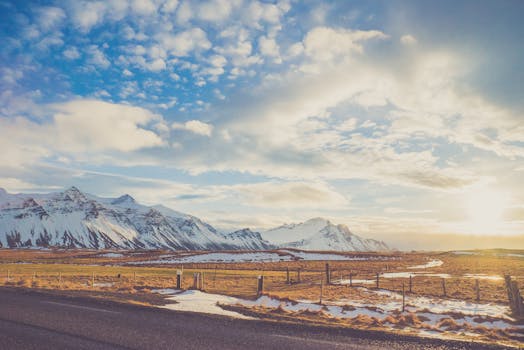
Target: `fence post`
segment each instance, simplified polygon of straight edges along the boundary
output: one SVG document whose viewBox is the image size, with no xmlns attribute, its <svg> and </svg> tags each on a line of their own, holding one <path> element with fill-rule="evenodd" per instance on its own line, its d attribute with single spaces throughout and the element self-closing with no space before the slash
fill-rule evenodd
<svg viewBox="0 0 524 350">
<path fill-rule="evenodd" d="M 350 272 L 349 277 L 350 285 L 349 283 L 350 287 L 354 287 L 353 286 L 352 278 L 353 276 L 352 272 Z"/>
<path fill-rule="evenodd" d="M 35 277 L 36 273 L 37 272 L 33 272 L 32 277 L 32 283 L 34 283 L 35 279 L 36 275 Z"/>
<path fill-rule="evenodd" d="M 510 275 L 504 276 L 507 290 L 509 305 L 511 310 L 514 315 L 520 318 L 524 316 L 524 306 L 518 285 L 516 281 L 512 281 Z"/>
<path fill-rule="evenodd" d="M 11 281 L 10 280 L 10 271 L 8 268 L 7 273 L 7 282 Z"/>
<path fill-rule="evenodd" d="M 136 284 L 136 271 L 134 271 L 133 274 L 133 284 Z"/>
<path fill-rule="evenodd" d="M 301 283 L 301 270 L 302 269 L 298 268 L 297 273 L 297 283 Z"/>
<path fill-rule="evenodd" d="M 193 275 L 193 289 L 197 290 L 199 289 L 200 279 L 200 273 L 195 272 Z"/>
<path fill-rule="evenodd" d="M 94 288 L 95 280 L 95 274 L 96 273 L 92 272 L 92 288 Z"/>
<path fill-rule="evenodd" d="M 204 277 L 204 272 L 201 272 L 201 290 L 205 290 L 205 286 L 204 283 L 205 282 Z"/>
<path fill-rule="evenodd" d="M 264 277 L 263 275 L 259 275 L 258 277 L 257 292 L 257 296 L 259 296 L 263 293 L 264 287 Z"/>
<path fill-rule="evenodd" d="M 180 290 L 181 288 L 181 276 L 182 278 L 181 271 L 179 270 L 177 270 L 176 281 L 176 289 Z"/>
<path fill-rule="evenodd" d="M 476 297 L 476 301 L 479 302 L 480 300 L 480 288 L 479 279 L 476 279 L 475 283 Z"/>
<path fill-rule="evenodd" d="M 62 287 L 62 276 L 60 271 L 59 273 L 59 289 L 63 288 Z"/>
<path fill-rule="evenodd" d="M 286 267 L 286 284 L 288 284 L 289 286 L 290 282 L 290 276 L 289 269 L 290 268 Z"/>
<path fill-rule="evenodd" d="M 325 267 L 326 271 L 326 283 L 327 285 L 331 284 L 331 273 L 329 263 L 326 263 Z"/>
<path fill-rule="evenodd" d="M 319 304 L 322 305 L 323 291 L 323 279 L 321 279 L 320 282 L 320 293 Z"/>
<path fill-rule="evenodd" d="M 376 274 L 376 288 L 379 289 L 379 275 L 381 274 L 377 273 Z"/>
<path fill-rule="evenodd" d="M 412 293 L 412 279 L 413 277 L 410 273 L 409 278 L 409 293 Z"/>
<path fill-rule="evenodd" d="M 445 278 L 442 278 L 442 283 L 441 281 L 442 285 L 443 295 L 445 297 L 447 296 L 446 289 L 446 283 Z"/>
<path fill-rule="evenodd" d="M 405 310 L 405 286 L 403 281 L 402 286 L 402 312 L 406 311 Z"/>
</svg>

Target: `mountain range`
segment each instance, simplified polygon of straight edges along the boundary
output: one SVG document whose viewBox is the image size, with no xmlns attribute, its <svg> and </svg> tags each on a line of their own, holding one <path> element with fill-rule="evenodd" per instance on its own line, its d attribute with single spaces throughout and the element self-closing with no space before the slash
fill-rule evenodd
<svg viewBox="0 0 524 350">
<path fill-rule="evenodd" d="M 84 193 L 74 186 L 64 191 L 46 194 L 11 194 L 0 188 L 0 247 L 56 247 L 110 249 L 160 249 L 183 250 L 264 250 L 276 248 L 293 248 L 309 250 L 368 251 L 382 251 L 390 249 L 384 242 L 362 238 L 354 234 L 344 225 L 335 225 L 323 218 L 315 218 L 299 224 L 284 225 L 264 232 L 255 232 L 247 228 L 227 233 L 222 232 L 194 216 L 178 212 L 161 205 L 153 206 L 141 205 L 127 194 L 117 198 L 103 198 Z"/>
</svg>

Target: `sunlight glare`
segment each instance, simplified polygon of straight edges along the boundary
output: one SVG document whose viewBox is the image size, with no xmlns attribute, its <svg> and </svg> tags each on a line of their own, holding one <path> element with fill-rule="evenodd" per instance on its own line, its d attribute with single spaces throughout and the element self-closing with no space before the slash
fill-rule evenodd
<svg viewBox="0 0 524 350">
<path fill-rule="evenodd" d="M 473 233 L 484 233 L 497 234 L 503 225 L 503 214 L 508 204 L 508 196 L 506 193 L 489 189 L 477 189 L 468 196 L 466 206 L 468 218 L 468 228 Z"/>
</svg>

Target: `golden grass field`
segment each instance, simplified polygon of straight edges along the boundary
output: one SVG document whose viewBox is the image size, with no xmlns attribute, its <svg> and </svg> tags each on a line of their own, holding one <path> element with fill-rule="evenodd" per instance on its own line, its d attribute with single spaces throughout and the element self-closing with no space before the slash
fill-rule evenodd
<svg viewBox="0 0 524 350">
<path fill-rule="evenodd" d="M 155 260 L 160 256 L 174 253 L 163 251 L 133 252 L 120 252 L 121 257 L 103 257 L 103 252 L 84 250 L 18 250 L 0 249 L 0 284 L 27 288 L 99 291 L 127 294 L 143 294 L 155 289 L 176 287 L 176 270 L 183 270 L 182 288 L 188 289 L 193 286 L 193 273 L 202 272 L 204 279 L 204 290 L 211 293 L 223 294 L 251 299 L 256 297 L 258 275 L 264 275 L 265 281 L 264 292 L 282 298 L 317 300 L 320 295 L 320 284 L 323 279 L 323 299 L 360 298 L 361 290 L 347 285 L 325 284 L 325 261 L 303 261 L 251 263 L 213 263 L 162 265 L 119 265 L 135 261 Z M 434 274 L 451 274 L 445 281 L 447 297 L 472 301 L 476 299 L 475 278 L 465 278 L 464 274 L 482 274 L 493 276 L 511 275 L 524 287 L 524 260 L 522 256 L 496 255 L 488 252 L 480 255 L 457 255 L 450 253 L 402 253 L 380 254 L 382 260 L 330 261 L 332 283 L 341 279 L 348 279 L 351 272 L 354 280 L 374 279 L 377 272 L 403 272 L 422 271 Z M 507 296 L 504 281 L 479 279 L 481 302 L 507 303 Z M 442 278 L 417 276 L 413 280 L 412 293 L 418 295 L 443 296 Z M 401 291 L 403 286 L 408 290 L 408 278 L 380 278 L 380 288 Z M 442 260 L 444 265 L 424 270 L 408 270 L 408 266 L 423 264 L 432 259 Z M 287 284 L 286 269 L 290 271 L 291 284 Z M 296 283 L 298 269 L 302 270 L 300 283 Z M 361 257 L 378 256 L 372 253 L 359 253 Z M 369 288 L 374 288 L 376 284 L 365 284 Z"/>
</svg>

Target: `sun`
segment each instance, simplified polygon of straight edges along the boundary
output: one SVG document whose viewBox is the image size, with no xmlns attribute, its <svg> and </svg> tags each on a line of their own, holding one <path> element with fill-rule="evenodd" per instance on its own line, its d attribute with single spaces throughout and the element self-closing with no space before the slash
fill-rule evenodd
<svg viewBox="0 0 524 350">
<path fill-rule="evenodd" d="M 505 192 L 488 189 L 476 189 L 468 195 L 466 199 L 467 223 L 468 232 L 481 234 L 483 233 L 496 234 L 502 229 L 504 223 L 503 214 L 508 204 L 508 196 Z"/>
</svg>

